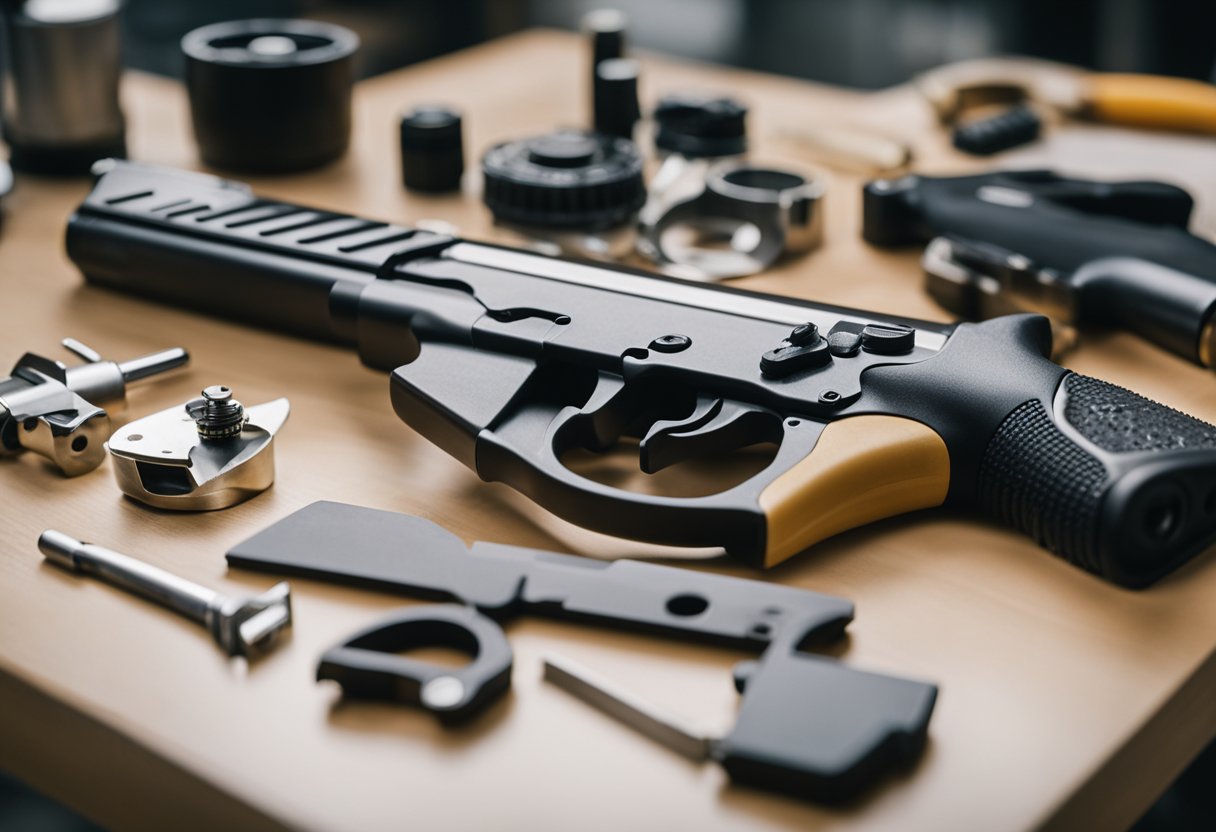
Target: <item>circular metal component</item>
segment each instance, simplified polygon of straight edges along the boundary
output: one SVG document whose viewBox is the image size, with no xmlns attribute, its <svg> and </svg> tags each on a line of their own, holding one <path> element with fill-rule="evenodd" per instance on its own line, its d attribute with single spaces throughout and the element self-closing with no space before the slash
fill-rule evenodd
<svg viewBox="0 0 1216 832">
<path fill-rule="evenodd" d="M 187 406 L 187 410 L 195 421 L 198 435 L 205 440 L 219 440 L 231 438 L 240 434 L 247 420 L 242 403 L 232 398 L 231 388 L 217 385 L 205 388 L 202 392 L 202 399 L 194 402 Z"/>
<path fill-rule="evenodd" d="M 791 170 L 757 166 L 739 161 L 727 161 L 714 166 L 708 173 L 704 189 L 696 196 L 675 204 L 654 222 L 643 229 L 646 244 L 641 249 L 661 263 L 675 265 L 682 276 L 713 280 L 744 276 L 765 270 L 783 255 L 804 252 L 819 244 L 822 236 L 822 214 L 819 204 L 825 189 L 814 177 Z"/>
<path fill-rule="evenodd" d="M 687 336 L 679 334 L 668 334 L 655 339 L 650 343 L 649 348 L 662 353 L 676 353 L 688 348 L 692 343 L 691 339 Z"/>
<path fill-rule="evenodd" d="M 628 140 L 577 130 L 564 130 L 542 136 L 500 144 L 489 149 L 481 160 L 485 182 L 484 200 L 497 221 L 541 228 L 600 230 L 623 225 L 631 220 L 646 199 L 642 173 L 642 160 L 635 145 Z"/>
<path fill-rule="evenodd" d="M 351 121 L 351 91 L 355 77 L 354 58 L 360 39 L 348 29 L 320 21 L 259 19 L 211 24 L 185 34 L 180 45 L 186 59 L 186 78 L 194 130 L 202 161 L 219 168 L 256 173 L 290 172 L 318 166 L 341 156 L 348 146 Z"/>
<path fill-rule="evenodd" d="M 453 707 L 461 701 L 466 693 L 463 683 L 458 679 L 452 676 L 441 676 L 430 680 L 422 686 L 420 693 L 420 703 L 425 707 L 431 709 L 444 709 Z"/>
<path fill-rule="evenodd" d="M 461 114 L 455 109 L 437 105 L 424 105 L 416 108 L 401 118 L 399 130 L 403 183 L 408 190 L 435 193 L 459 190 L 464 169 Z"/>
</svg>

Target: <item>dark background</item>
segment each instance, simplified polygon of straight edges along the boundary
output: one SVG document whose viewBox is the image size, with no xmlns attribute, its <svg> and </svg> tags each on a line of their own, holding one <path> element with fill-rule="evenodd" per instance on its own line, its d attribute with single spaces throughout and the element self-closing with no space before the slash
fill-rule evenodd
<svg viewBox="0 0 1216 832">
<path fill-rule="evenodd" d="M 612 5 L 630 16 L 629 43 L 633 46 L 696 59 L 790 75 L 834 84 L 873 89 L 901 83 L 916 73 L 942 63 L 994 54 L 1026 54 L 1108 71 L 1160 73 L 1216 81 L 1216 0 L 790 0 L 621 0 Z M 209 0 L 128 0 L 124 16 L 127 65 L 167 75 L 181 75 L 180 37 L 191 29 L 211 22 L 256 17 L 309 17 L 339 23 L 357 31 L 362 40 L 361 71 L 367 77 L 535 25 L 576 29 L 583 14 L 606 4 L 587 0 Z M 1216 749 L 1213 745 L 1135 827 L 1135 832 L 1216 830 Z M 98 828 L 0 774 L 0 828 L 36 832 L 84 832 Z"/>
</svg>

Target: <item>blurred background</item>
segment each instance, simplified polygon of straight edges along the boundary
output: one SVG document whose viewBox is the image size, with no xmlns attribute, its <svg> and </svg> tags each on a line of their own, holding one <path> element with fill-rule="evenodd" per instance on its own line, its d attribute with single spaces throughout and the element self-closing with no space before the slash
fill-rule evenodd
<svg viewBox="0 0 1216 832">
<path fill-rule="evenodd" d="M 943 63 L 994 54 L 1015 53 L 1062 61 L 1099 70 L 1147 72 L 1216 81 L 1216 0 L 764 0 L 620 0 L 610 5 L 627 12 L 631 47 L 853 87 L 874 89 L 899 84 L 921 71 Z M 179 40 L 188 30 L 211 22 L 256 17 L 306 17 L 331 21 L 353 29 L 362 37 L 361 73 L 372 76 L 536 25 L 576 30 L 584 13 L 606 4 L 590 0 L 211 0 L 128 0 L 124 13 L 126 65 L 172 77 L 182 74 Z M 1134 828 L 1138 832 L 1216 829 L 1216 748 L 1210 747 Z M 0 829 L 36 832 L 94 831 L 97 827 L 0 773 Z"/>
<path fill-rule="evenodd" d="M 684 57 L 734 65 L 854 87 L 878 88 L 900 83 L 919 71 L 947 62 L 993 54 L 1016 53 L 1053 59 L 1107 71 L 1138 71 L 1216 80 L 1216 2 L 1205 0 L 769 0 L 622 0 L 611 5 L 628 13 L 632 45 Z M 167 75 L 181 74 L 180 39 L 190 29 L 207 23 L 238 18 L 303 16 L 332 21 L 356 30 L 363 40 L 362 71 L 370 76 L 534 25 L 574 29 L 585 12 L 607 4 L 591 0 L 143 0 L 127 0 L 126 41 L 129 65 Z"/>
</svg>

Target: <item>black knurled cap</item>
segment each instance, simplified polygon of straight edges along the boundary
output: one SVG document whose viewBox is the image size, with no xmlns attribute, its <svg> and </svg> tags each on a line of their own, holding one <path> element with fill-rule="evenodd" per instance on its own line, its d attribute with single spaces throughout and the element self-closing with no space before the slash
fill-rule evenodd
<svg viewBox="0 0 1216 832">
<path fill-rule="evenodd" d="M 403 184 L 409 190 L 435 193 L 459 190 L 464 168 L 461 113 L 451 108 L 435 105 L 419 106 L 404 116 L 400 122 L 400 143 Z"/>
<path fill-rule="evenodd" d="M 727 97 L 714 97 L 691 94 L 674 94 L 662 97 L 654 112 L 654 119 L 657 125 L 655 144 L 660 149 L 691 157 L 709 157 L 739 155 L 746 151 L 746 134 L 745 123 L 748 107 L 735 99 Z"/>
<path fill-rule="evenodd" d="M 637 88 L 640 66 L 635 59 L 622 58 L 603 61 L 596 66 L 593 91 L 594 95 L 594 129 L 598 132 L 632 140 L 634 127 L 640 116 Z"/>
<path fill-rule="evenodd" d="M 641 157 L 633 141 L 581 130 L 562 130 L 541 136 L 497 145 L 489 149 L 482 158 L 485 203 L 498 221 L 541 227 L 598 230 L 621 225 L 633 217 L 646 199 Z"/>
</svg>

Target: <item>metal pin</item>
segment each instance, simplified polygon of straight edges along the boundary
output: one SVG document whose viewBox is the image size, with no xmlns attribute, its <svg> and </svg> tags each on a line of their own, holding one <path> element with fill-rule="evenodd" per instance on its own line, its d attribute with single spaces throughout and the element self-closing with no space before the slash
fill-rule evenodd
<svg viewBox="0 0 1216 832">
<path fill-rule="evenodd" d="M 709 759 L 716 739 L 689 727 L 686 723 L 568 660 L 550 656 L 543 659 L 544 679 L 563 689 L 604 713 L 689 759 L 700 762 Z"/>
<path fill-rule="evenodd" d="M 277 634 L 291 624 L 290 587 L 283 581 L 257 597 L 226 596 L 134 558 L 93 544 L 85 543 L 59 531 L 47 530 L 39 536 L 38 547 L 47 559 L 61 567 L 91 575 L 164 606 L 206 627 L 220 646 L 231 656 L 255 654 L 270 646 Z"/>
</svg>

